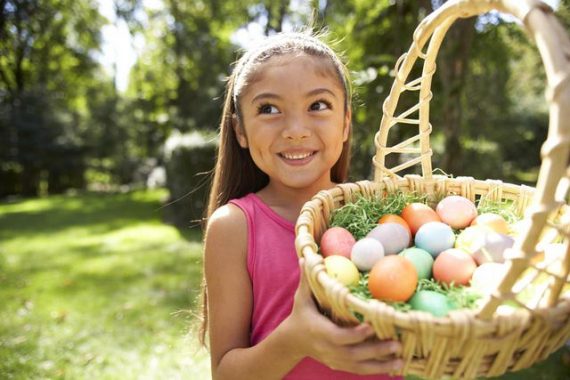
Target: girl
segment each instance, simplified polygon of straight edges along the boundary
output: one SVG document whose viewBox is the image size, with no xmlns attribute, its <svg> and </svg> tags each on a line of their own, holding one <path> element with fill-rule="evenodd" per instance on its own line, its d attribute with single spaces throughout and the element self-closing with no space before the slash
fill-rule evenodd
<svg viewBox="0 0 570 380">
<path fill-rule="evenodd" d="M 210 197 L 205 242 L 205 263 L 206 294 L 204 326 L 209 328 L 212 373 L 214 379 L 363 379 L 363 375 L 376 374 L 370 378 L 384 379 L 389 377 L 379 374 L 401 369 L 402 362 L 394 358 L 401 349 L 399 342 L 375 341 L 372 327 L 366 324 L 348 328 L 338 326 L 319 313 L 304 279 L 300 279 L 299 263 L 294 248 L 294 224 L 303 204 L 319 191 L 346 180 L 349 157 L 351 118 L 351 96 L 347 70 L 332 50 L 318 39 L 302 33 L 277 34 L 244 55 L 238 62 L 227 84 L 225 102 L 221 124 L 221 139 Z"/>
</svg>

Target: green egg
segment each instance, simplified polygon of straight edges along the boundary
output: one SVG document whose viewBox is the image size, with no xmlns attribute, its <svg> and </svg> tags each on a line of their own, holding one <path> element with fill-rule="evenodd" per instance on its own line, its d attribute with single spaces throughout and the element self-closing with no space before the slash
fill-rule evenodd
<svg viewBox="0 0 570 380">
<path fill-rule="evenodd" d="M 440 293 L 428 290 L 423 290 L 415 293 L 407 303 L 413 308 L 411 309 L 428 312 L 435 316 L 440 317 L 446 316 L 449 312 L 455 308 L 446 296 Z"/>
<path fill-rule="evenodd" d="M 432 276 L 432 268 L 434 261 L 432 255 L 428 252 L 422 249 L 413 247 L 404 250 L 399 254 L 412 262 L 417 271 L 418 275 L 418 280 L 425 279 L 430 279 Z"/>
</svg>

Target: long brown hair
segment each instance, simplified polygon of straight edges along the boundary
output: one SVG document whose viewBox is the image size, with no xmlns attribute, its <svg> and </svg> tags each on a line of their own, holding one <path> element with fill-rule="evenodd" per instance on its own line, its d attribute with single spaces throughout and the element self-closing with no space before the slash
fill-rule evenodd
<svg viewBox="0 0 570 380">
<path fill-rule="evenodd" d="M 259 191 L 269 183 L 269 177 L 257 167 L 250 156 L 249 150 L 239 145 L 233 126 L 232 118 L 236 117 L 242 122 L 239 102 L 240 96 L 247 88 L 259 66 L 270 58 L 275 56 L 296 53 L 301 53 L 329 60 L 342 86 L 345 97 L 344 112 L 348 112 L 352 99 L 352 93 L 349 72 L 337 53 L 321 40 L 322 36 L 317 36 L 310 33 L 300 32 L 293 33 L 282 33 L 269 37 L 261 44 L 243 55 L 237 62 L 233 71 L 226 84 L 225 98 L 219 132 L 220 140 L 204 223 L 204 231 L 209 218 L 217 208 L 226 204 L 229 200 L 242 197 L 250 193 Z M 347 180 L 350 157 L 350 147 L 351 139 L 349 134 L 349 138 L 344 142 L 342 151 L 338 160 L 331 169 L 331 180 L 336 183 L 341 183 Z M 202 324 L 199 335 L 200 342 L 204 345 L 208 323 L 207 292 L 205 277 L 203 277 L 202 286 Z"/>
</svg>

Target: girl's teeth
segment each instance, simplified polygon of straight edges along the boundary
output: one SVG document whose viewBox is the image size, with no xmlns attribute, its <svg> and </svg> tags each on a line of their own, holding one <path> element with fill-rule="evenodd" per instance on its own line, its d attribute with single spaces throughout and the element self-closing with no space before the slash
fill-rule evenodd
<svg viewBox="0 0 570 380">
<path fill-rule="evenodd" d="M 293 154 L 283 153 L 282 155 L 287 159 L 296 160 L 300 160 L 310 156 L 312 153 L 297 154 Z"/>
</svg>

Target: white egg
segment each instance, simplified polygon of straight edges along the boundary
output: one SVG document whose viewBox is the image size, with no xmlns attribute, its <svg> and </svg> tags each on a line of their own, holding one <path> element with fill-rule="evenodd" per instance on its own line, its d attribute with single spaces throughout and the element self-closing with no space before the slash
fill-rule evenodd
<svg viewBox="0 0 570 380">
<path fill-rule="evenodd" d="M 351 251 L 351 259 L 352 261 L 360 271 L 370 271 L 376 262 L 384 256 L 384 249 L 382 244 L 378 240 L 371 238 L 363 238 L 355 243 Z"/>
<path fill-rule="evenodd" d="M 471 281 L 471 286 L 486 295 L 487 295 L 494 291 L 505 275 L 508 268 L 505 264 L 494 262 L 486 262 L 477 267 L 474 272 Z"/>
</svg>

